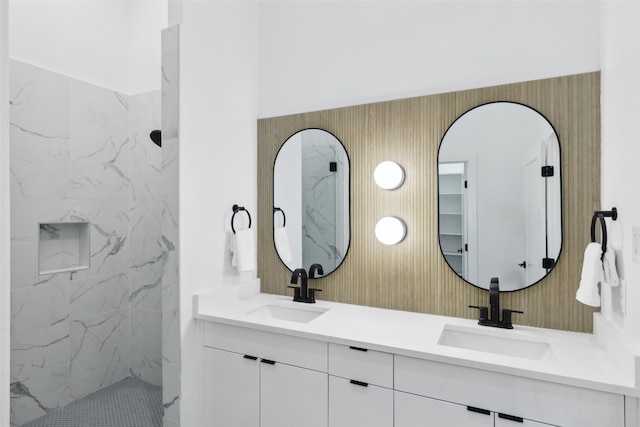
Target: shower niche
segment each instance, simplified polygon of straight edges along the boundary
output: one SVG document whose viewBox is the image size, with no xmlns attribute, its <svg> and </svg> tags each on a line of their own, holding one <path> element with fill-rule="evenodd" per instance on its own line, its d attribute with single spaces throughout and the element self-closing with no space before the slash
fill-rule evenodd
<svg viewBox="0 0 640 427">
<path fill-rule="evenodd" d="M 39 223 L 38 242 L 38 274 L 41 275 L 65 272 L 73 272 L 90 268 L 90 237 L 89 222 L 50 222 L 46 223 Z"/>
</svg>

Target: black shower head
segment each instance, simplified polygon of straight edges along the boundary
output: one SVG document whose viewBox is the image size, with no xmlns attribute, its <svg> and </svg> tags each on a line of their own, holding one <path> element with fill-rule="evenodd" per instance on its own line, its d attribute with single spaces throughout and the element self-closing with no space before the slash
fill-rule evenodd
<svg viewBox="0 0 640 427">
<path fill-rule="evenodd" d="M 162 145 L 161 130 L 153 130 L 152 132 L 151 130 L 150 136 L 151 140 L 158 146 L 161 147 Z"/>
</svg>

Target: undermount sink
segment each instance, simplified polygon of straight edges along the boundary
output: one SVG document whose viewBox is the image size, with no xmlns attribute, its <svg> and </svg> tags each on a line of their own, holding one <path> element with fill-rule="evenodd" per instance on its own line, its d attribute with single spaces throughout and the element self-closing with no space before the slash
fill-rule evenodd
<svg viewBox="0 0 640 427">
<path fill-rule="evenodd" d="M 445 325 L 439 339 L 438 344 L 448 346 L 483 352 L 497 354 L 534 360 L 541 360 L 546 356 L 550 349 L 549 343 L 542 337 L 518 334 L 511 331 L 495 330 L 482 331 L 475 328 L 468 328 L 450 325 Z"/>
<path fill-rule="evenodd" d="M 307 323 L 323 314 L 330 309 L 326 308 L 322 308 L 301 303 L 269 302 L 267 304 L 248 312 L 248 315 L 262 318 L 283 320 L 301 323 Z"/>
</svg>

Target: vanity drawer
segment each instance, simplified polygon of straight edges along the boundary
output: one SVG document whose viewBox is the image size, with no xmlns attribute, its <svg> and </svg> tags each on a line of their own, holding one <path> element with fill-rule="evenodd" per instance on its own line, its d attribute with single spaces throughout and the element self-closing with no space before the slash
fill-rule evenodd
<svg viewBox="0 0 640 427">
<path fill-rule="evenodd" d="M 624 405 L 623 396 L 609 393 L 482 370 L 396 355 L 394 359 L 394 385 L 396 390 L 481 408 L 554 425 L 566 427 L 624 427 Z"/>
<path fill-rule="evenodd" d="M 333 376 L 329 376 L 329 427 L 354 427 L 358 426 L 375 427 L 392 427 L 394 410 L 393 390 L 369 384 L 365 385 L 346 379 Z"/>
<path fill-rule="evenodd" d="M 352 380 L 355 380 L 383 387 L 389 388 L 393 388 L 393 355 L 390 353 L 375 351 L 359 347 L 353 347 L 337 344 L 329 343 L 329 374 Z"/>
<path fill-rule="evenodd" d="M 327 372 L 327 343 L 314 340 L 247 328 L 208 322 L 204 322 L 203 345 L 209 347 L 225 350 L 291 365 L 323 372 Z"/>
</svg>

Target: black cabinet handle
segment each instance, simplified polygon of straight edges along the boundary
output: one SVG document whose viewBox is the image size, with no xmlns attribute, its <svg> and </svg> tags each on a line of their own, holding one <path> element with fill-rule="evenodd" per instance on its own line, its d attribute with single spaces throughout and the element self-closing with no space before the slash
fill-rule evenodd
<svg viewBox="0 0 640 427">
<path fill-rule="evenodd" d="M 355 380 L 350 380 L 350 383 L 356 385 L 364 387 L 368 387 L 368 383 Z"/>
<path fill-rule="evenodd" d="M 261 359 L 261 363 L 263 363 L 271 365 L 275 365 L 276 362 L 272 360 L 265 359 Z"/>
<path fill-rule="evenodd" d="M 471 412 L 473 412 L 486 415 L 490 415 L 491 413 L 490 411 L 485 409 L 469 406 L 467 406 L 467 410 Z"/>
<path fill-rule="evenodd" d="M 506 414 L 500 413 L 498 413 L 498 417 L 502 419 L 504 419 L 516 422 L 523 423 L 523 418 Z"/>
<path fill-rule="evenodd" d="M 348 347 L 353 350 L 365 352 L 369 351 L 365 348 L 358 347 L 352 346 Z"/>
<path fill-rule="evenodd" d="M 242 356 L 246 359 L 253 360 L 257 360 L 258 358 L 254 356 L 248 355 L 247 355 Z"/>
</svg>

